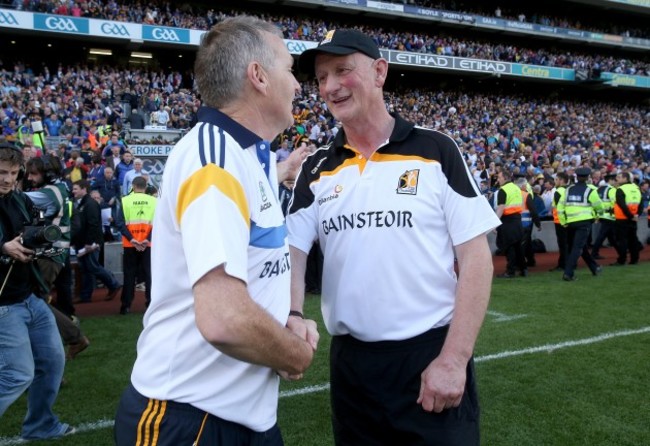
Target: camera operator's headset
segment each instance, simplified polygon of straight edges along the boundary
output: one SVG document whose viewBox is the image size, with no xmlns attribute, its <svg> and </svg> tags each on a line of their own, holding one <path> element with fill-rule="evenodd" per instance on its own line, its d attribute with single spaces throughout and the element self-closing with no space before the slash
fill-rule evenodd
<svg viewBox="0 0 650 446">
<path fill-rule="evenodd" d="M 7 142 L 2 142 L 4 143 L 0 143 L 0 149 L 10 149 L 15 151 L 21 154 L 22 155 L 23 153 L 21 149 L 15 145 Z M 17 181 L 21 181 L 25 175 L 26 171 L 24 163 L 22 164 L 21 164 L 17 179 Z"/>
</svg>

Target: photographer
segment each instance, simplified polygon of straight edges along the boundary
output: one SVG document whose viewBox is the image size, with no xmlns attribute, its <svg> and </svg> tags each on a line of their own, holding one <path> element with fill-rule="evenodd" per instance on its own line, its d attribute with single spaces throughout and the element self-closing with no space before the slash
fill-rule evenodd
<svg viewBox="0 0 650 446">
<path fill-rule="evenodd" d="M 10 360 L 0 362 L 0 418 L 10 406 L 28 389 L 28 408 L 21 435 L 24 440 L 57 438 L 72 433 L 76 430 L 67 424 L 60 422 L 52 410 L 60 386 L 65 361 L 63 346 L 58 335 L 54 317 L 44 300 L 33 293 L 32 288 L 41 288 L 44 296 L 46 291 L 37 266 L 33 260 L 34 251 L 24 246 L 22 236 L 26 226 L 30 225 L 33 205 L 29 198 L 15 188 L 22 170 L 23 158 L 22 152 L 7 144 L 1 144 L 0 149 L 0 250 L 2 255 L 0 265 L 0 312 L 2 319 L 0 326 L 0 349 L 3 357 Z"/>
<path fill-rule="evenodd" d="M 38 158 L 32 158 L 26 162 L 26 172 L 31 191 L 26 192 L 36 208 L 43 211 L 44 223 L 55 225 L 60 228 L 62 235 L 61 239 L 53 243 L 53 247 L 59 252 L 53 256 L 39 258 L 37 261 L 42 274 L 48 288 L 56 287 L 57 299 L 53 309 L 57 324 L 64 343 L 68 348 L 68 356 L 71 360 L 79 353 L 88 347 L 89 341 L 74 322 L 74 316 L 75 310 L 72 304 L 72 270 L 69 257 L 70 239 L 70 224 L 71 204 L 69 198 L 69 193 L 65 183 L 61 179 L 61 164 L 58 158 L 54 156 L 45 156 Z"/>
</svg>

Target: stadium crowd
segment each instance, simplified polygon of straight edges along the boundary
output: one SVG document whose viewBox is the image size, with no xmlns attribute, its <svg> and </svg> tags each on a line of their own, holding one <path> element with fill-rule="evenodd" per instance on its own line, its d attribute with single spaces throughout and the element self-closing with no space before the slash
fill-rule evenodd
<svg viewBox="0 0 650 446">
<path fill-rule="evenodd" d="M 646 107 L 593 101 L 579 102 L 571 99 L 536 97 L 513 93 L 494 93 L 446 89 L 411 89 L 385 92 L 387 107 L 420 126 L 436 129 L 452 136 L 460 147 L 479 185 L 488 196 L 498 189 L 497 171 L 499 165 L 515 174 L 526 174 L 531 182 L 549 190 L 553 188 L 555 176 L 562 171 L 573 177 L 577 168 L 587 166 L 594 170 L 596 183 L 608 174 L 619 172 L 631 172 L 639 184 L 650 185 L 650 114 Z M 186 88 L 180 73 L 84 66 L 64 67 L 36 72 L 17 62 L 12 69 L 0 68 L 0 134 L 8 141 L 21 143 L 28 158 L 49 152 L 62 158 L 69 181 L 90 176 L 91 182 L 102 177 L 100 166 L 117 164 L 112 156 L 122 157 L 131 142 L 124 130 L 152 125 L 156 128 L 187 129 L 194 124 L 200 101 L 193 89 Z M 287 129 L 275 142 L 283 157 L 302 144 L 315 148 L 328 143 L 336 134 L 338 125 L 319 96 L 315 83 L 304 83 L 301 94 L 296 97 L 294 111 L 295 125 Z M 133 159 L 113 172 L 121 185 L 128 170 L 133 169 Z M 30 125 L 34 121 L 41 121 L 45 138 L 41 141 Z M 161 114 L 166 116 L 163 122 L 156 121 Z M 141 144 L 162 142 L 138 140 Z"/>
<path fill-rule="evenodd" d="M 609 54 L 605 48 L 600 49 L 598 55 L 582 51 L 569 51 L 551 47 L 528 48 L 524 45 L 516 45 L 509 41 L 497 41 L 492 37 L 484 39 L 463 38 L 443 31 L 432 34 L 423 30 L 416 32 L 396 28 L 380 28 L 370 25 L 357 25 L 357 28 L 370 35 L 381 48 L 422 53 L 539 65 L 544 66 L 646 76 L 650 74 L 650 65 L 647 58 L 623 58 Z M 240 14 L 242 11 L 216 11 L 212 9 L 201 10 L 185 4 L 179 5 L 161 1 L 143 3 L 135 1 L 74 1 L 64 2 L 56 0 L 43 1 L 35 0 L 26 1 L 16 0 L 11 6 L 22 9 L 64 15 L 197 29 L 208 29 L 223 18 Z M 336 21 L 310 17 L 292 17 L 249 11 L 248 14 L 258 14 L 260 18 L 273 22 L 282 29 L 285 39 L 320 41 L 328 29 L 340 28 L 345 25 Z M 532 18 L 539 23 L 565 25 L 579 29 L 582 25 L 577 22 L 566 23 L 567 19 L 536 15 Z M 641 33 L 637 30 L 625 30 L 622 34 L 648 37 L 647 32 Z M 437 4 L 438 8 L 454 10 L 455 2 L 447 4 Z M 614 34 L 621 34 L 621 30 L 615 28 L 599 30 Z M 519 13 L 519 20 L 526 21 L 526 14 Z"/>
</svg>

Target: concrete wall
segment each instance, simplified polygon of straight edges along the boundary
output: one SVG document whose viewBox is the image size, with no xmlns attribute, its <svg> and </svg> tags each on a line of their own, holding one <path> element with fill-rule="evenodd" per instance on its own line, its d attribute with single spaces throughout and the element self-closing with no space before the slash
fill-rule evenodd
<svg viewBox="0 0 650 446">
<path fill-rule="evenodd" d="M 123 247 L 121 242 L 109 242 L 104 244 L 104 267 L 115 275 L 116 279 L 121 283 L 123 283 Z"/>
<path fill-rule="evenodd" d="M 533 239 L 539 239 L 543 241 L 548 252 L 557 252 L 558 248 L 555 233 L 554 223 L 551 221 L 542 221 L 542 230 L 540 231 L 533 227 Z M 641 216 L 637 225 L 637 234 L 640 241 L 645 245 L 648 239 L 650 232 L 648 228 L 647 216 Z M 491 232 L 488 236 L 490 247 L 493 253 L 496 251 L 496 234 Z M 598 233 L 600 224 L 595 222 L 592 229 L 592 236 L 594 237 Z"/>
</svg>

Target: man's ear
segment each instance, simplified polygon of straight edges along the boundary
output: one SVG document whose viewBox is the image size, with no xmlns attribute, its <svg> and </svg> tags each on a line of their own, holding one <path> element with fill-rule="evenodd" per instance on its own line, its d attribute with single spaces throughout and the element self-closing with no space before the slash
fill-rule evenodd
<svg viewBox="0 0 650 446">
<path fill-rule="evenodd" d="M 375 79 L 375 85 L 380 88 L 383 87 L 387 77 L 388 71 L 388 63 L 385 59 L 381 58 L 374 61 Z"/>
<path fill-rule="evenodd" d="M 256 61 L 252 61 L 248 66 L 247 71 L 247 79 L 251 84 L 253 88 L 263 94 L 267 94 L 269 86 L 268 80 L 268 76 L 265 70 L 260 63 Z"/>
</svg>

